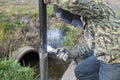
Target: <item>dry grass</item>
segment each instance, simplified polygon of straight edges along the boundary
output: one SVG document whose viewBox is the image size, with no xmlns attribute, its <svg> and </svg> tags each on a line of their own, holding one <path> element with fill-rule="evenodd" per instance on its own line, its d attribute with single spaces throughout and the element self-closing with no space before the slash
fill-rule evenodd
<svg viewBox="0 0 120 80">
<path fill-rule="evenodd" d="M 19 48 L 25 46 L 32 46 L 36 48 L 37 46 L 38 44 L 39 46 L 39 36 L 38 35 L 32 36 L 31 36 L 29 31 L 25 31 L 25 28 L 20 28 L 18 29 L 14 30 L 16 31 L 9 32 L 4 35 L 4 40 L 3 38 L 2 43 L 0 49 L 0 53 L 2 56 L 3 57 L 9 57 L 9 55 L 11 55 L 13 51 L 14 51 Z"/>
</svg>

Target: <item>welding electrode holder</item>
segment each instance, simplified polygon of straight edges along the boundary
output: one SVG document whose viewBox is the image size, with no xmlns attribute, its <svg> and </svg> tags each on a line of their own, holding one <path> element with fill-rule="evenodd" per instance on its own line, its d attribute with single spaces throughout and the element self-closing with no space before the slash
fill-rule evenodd
<svg viewBox="0 0 120 80">
<path fill-rule="evenodd" d="M 67 50 L 63 48 L 59 48 L 58 50 L 57 48 L 57 58 L 64 61 L 68 61 L 67 60 L 69 57 Z"/>
</svg>

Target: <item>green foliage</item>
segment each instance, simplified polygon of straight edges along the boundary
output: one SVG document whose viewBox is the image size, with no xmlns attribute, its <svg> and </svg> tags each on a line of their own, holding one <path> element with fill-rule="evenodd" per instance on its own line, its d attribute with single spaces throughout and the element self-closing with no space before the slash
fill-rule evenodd
<svg viewBox="0 0 120 80">
<path fill-rule="evenodd" d="M 73 46 L 78 42 L 78 38 L 79 38 L 82 32 L 82 30 L 76 28 L 70 25 L 68 25 L 62 29 L 63 33 L 65 33 L 65 35 L 63 43 L 65 46 Z"/>
<path fill-rule="evenodd" d="M 0 18 L 1 16 L 0 21 L 0 26 L 3 31 L 4 33 L 4 31 L 7 32 L 11 30 L 12 30 L 12 24 L 10 23 L 10 19 L 7 15 L 6 16 L 4 12 L 0 12 Z"/>
<path fill-rule="evenodd" d="M 2 2 L 0 2 L 0 6 L 3 6 L 5 4 Z"/>
<path fill-rule="evenodd" d="M 53 16 L 54 15 L 53 6 L 54 5 L 49 5 L 47 9 L 47 15 L 49 16 Z"/>
<path fill-rule="evenodd" d="M 0 12 L 0 27 L 3 31 L 4 32 L 5 31 L 6 32 L 11 30 L 12 28 L 12 26 L 10 22 L 10 18 L 6 15 L 5 14 L 4 12 Z M 3 30 L 3 28 L 4 28 L 4 29 Z"/>
<path fill-rule="evenodd" d="M 14 26 L 18 27 L 16 28 L 24 27 L 25 25 L 25 23 L 17 19 L 14 19 L 13 22 Z"/>
<path fill-rule="evenodd" d="M 5 61 L 1 61 L 0 64 L 0 80 L 34 80 L 33 76 L 34 78 L 34 73 L 33 69 L 32 69 L 28 67 L 21 67 L 20 64 L 17 63 L 17 61 L 9 60 L 3 60 Z"/>
<path fill-rule="evenodd" d="M 3 21 L 8 20 L 8 16 L 6 15 L 5 14 L 5 13 L 0 11 L 0 21 Z"/>
<path fill-rule="evenodd" d="M 4 36 L 4 28 L 0 26 L 0 46 L 1 46 Z"/>
<path fill-rule="evenodd" d="M 7 22 L 3 22 L 5 28 L 4 29 L 5 32 L 11 31 L 13 28 L 12 24 L 11 24 Z"/>
<path fill-rule="evenodd" d="M 37 14 L 38 16 L 38 6 L 33 4 L 30 2 L 26 4 L 20 2 L 19 4 L 19 1 L 15 0 L 17 1 L 13 0 L 15 1 L 9 0 L 7 1 L 6 1 L 2 4 L 4 5 L 0 7 L 2 7 L 1 10 L 2 11 L 6 13 L 7 14 L 12 17 L 21 16 L 29 14 L 30 15 L 36 15 Z M 16 5 L 14 4 L 12 3 L 16 3 Z M 9 8 L 8 6 L 9 4 Z M 15 6 L 16 6 L 16 7 L 15 8 Z"/>
<path fill-rule="evenodd" d="M 1 6 L 0 11 L 0 26 L 2 24 L 3 27 L 6 27 L 4 28 L 5 32 L 11 31 L 13 29 L 17 27 L 17 28 L 22 27 L 25 25 L 24 22 L 23 23 L 20 19 L 20 17 L 24 17 L 26 14 L 26 16 L 29 15 L 33 17 L 31 18 L 36 18 L 36 14 L 37 16 L 39 11 L 38 10 L 38 6 L 31 4 L 32 3 L 26 4 L 22 3 L 22 4 L 17 1 L 13 0 L 8 0 L 4 1 L 0 1 L 2 2 L 0 4 L 4 6 Z M 15 4 L 12 3 L 17 3 L 16 6 L 15 8 Z M 8 6 L 9 4 L 9 8 Z"/>
</svg>

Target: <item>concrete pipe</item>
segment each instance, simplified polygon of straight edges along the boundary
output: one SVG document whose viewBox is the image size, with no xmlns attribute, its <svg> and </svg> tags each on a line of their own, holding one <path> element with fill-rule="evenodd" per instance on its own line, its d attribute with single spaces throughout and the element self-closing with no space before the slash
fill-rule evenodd
<svg viewBox="0 0 120 80">
<path fill-rule="evenodd" d="M 12 55 L 9 57 L 16 60 L 23 66 L 29 66 L 35 69 L 36 76 L 37 75 L 39 75 L 39 52 L 34 48 L 30 46 L 26 46 L 26 47 L 19 48 L 18 50 L 14 51 Z M 60 62 L 57 60 L 56 61 L 56 57 L 52 54 L 49 54 L 51 55 L 47 55 L 49 56 L 48 60 L 48 64 L 49 72 L 48 70 L 49 76 L 49 78 L 53 80 L 57 80 L 61 79 L 62 76 L 66 70 L 69 64 L 68 63 Z"/>
<path fill-rule="evenodd" d="M 17 60 L 20 64 L 24 66 L 28 66 L 28 65 L 32 67 L 33 67 L 39 64 L 39 55 L 38 51 L 34 48 L 30 46 L 28 46 L 20 48 L 14 52 L 13 53 L 11 56 L 11 58 Z"/>
<path fill-rule="evenodd" d="M 36 76 L 37 75 L 39 75 L 39 52 L 34 48 L 30 46 L 26 46 L 26 47 L 19 48 L 18 50 L 14 51 L 12 55 L 9 57 L 18 61 L 18 64 L 19 62 L 21 66 L 28 66 L 35 69 Z"/>
</svg>

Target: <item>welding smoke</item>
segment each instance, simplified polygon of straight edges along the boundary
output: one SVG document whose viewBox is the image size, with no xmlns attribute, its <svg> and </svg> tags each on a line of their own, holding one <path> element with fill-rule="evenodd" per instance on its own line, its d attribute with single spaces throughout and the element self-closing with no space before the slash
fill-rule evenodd
<svg viewBox="0 0 120 80">
<path fill-rule="evenodd" d="M 50 51 L 54 48 L 62 47 L 63 39 L 63 35 L 60 29 L 51 29 L 47 31 L 47 51 Z"/>
</svg>

